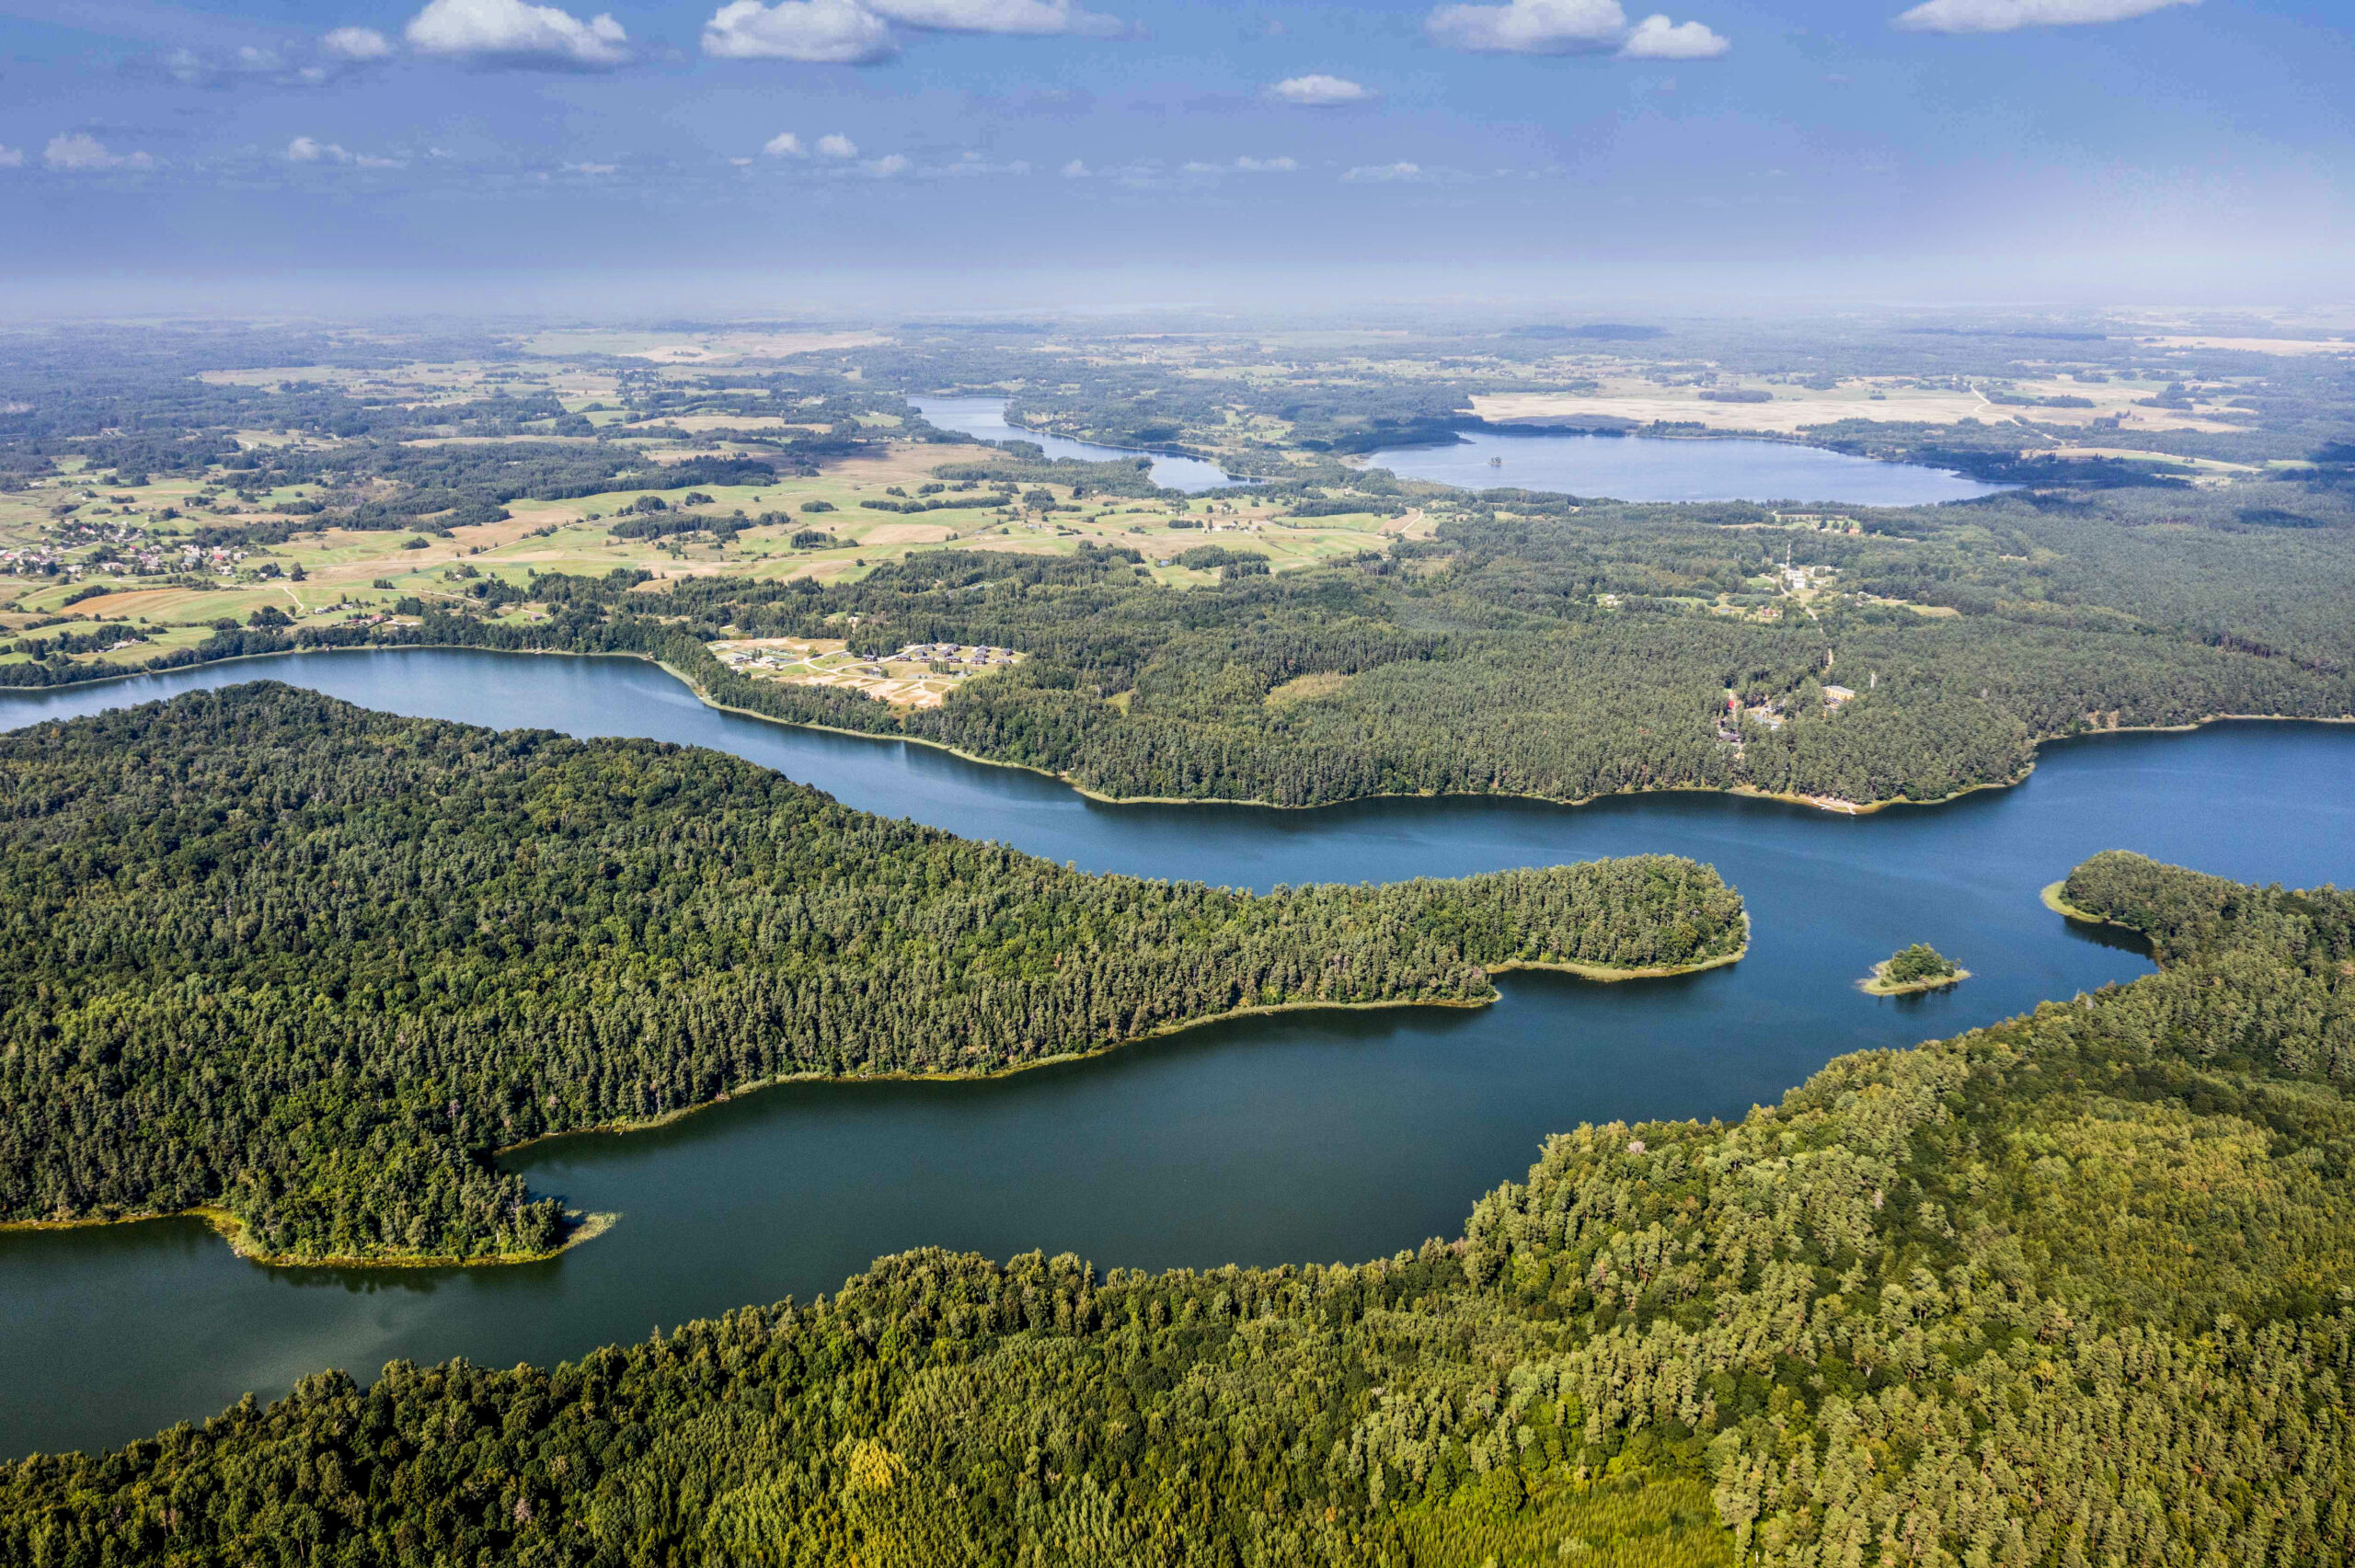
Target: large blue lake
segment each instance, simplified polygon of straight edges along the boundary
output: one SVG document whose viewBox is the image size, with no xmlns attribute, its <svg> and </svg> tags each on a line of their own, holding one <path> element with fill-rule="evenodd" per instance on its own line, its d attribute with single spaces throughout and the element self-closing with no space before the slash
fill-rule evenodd
<svg viewBox="0 0 2355 1568">
<path fill-rule="evenodd" d="M 1534 433 L 1474 430 L 1454 444 L 1389 449 L 1370 454 L 1366 464 L 1408 477 L 1476 489 L 1505 486 L 1633 501 L 1671 502 L 1740 500 L 1902 507 L 1974 498 L 2001 489 L 1949 471 L 1916 464 L 1885 462 L 1804 445 L 1740 438 L 1669 439 L 1565 431 Z"/>
<path fill-rule="evenodd" d="M 1367 1258 L 1456 1231 L 1481 1191 L 1523 1173 L 1545 1134 L 1591 1119 L 1740 1116 L 1843 1052 L 1940 1036 L 2148 970 L 2139 952 L 2073 927 L 2038 903 L 2038 890 L 2096 849 L 2123 847 L 2243 879 L 2349 883 L 2355 867 L 2355 727 L 2245 723 L 2179 736 L 2121 736 L 2054 747 L 2022 787 L 1853 819 L 1763 801 L 1693 794 L 1622 797 L 1579 808 L 1492 800 L 1401 800 L 1317 810 L 1098 806 L 1037 774 L 964 762 L 932 749 L 786 728 L 707 709 L 667 674 L 633 660 L 411 650 L 290 656 L 52 692 L 0 693 L 0 728 L 266 676 L 397 712 L 593 735 L 647 736 L 729 750 L 827 789 L 848 803 L 1098 869 L 1246 885 L 1441 876 L 1652 850 L 1712 861 L 1750 901 L 1755 940 L 1743 963 L 1691 978 L 1603 986 L 1552 976 L 1510 976 L 1492 1008 L 1292 1014 L 1238 1022 L 990 1083 L 798 1084 L 752 1094 L 655 1131 L 544 1144 L 513 1161 L 537 1188 L 623 1218 L 612 1233 L 545 1264 L 467 1271 L 283 1270 L 247 1264 L 189 1220 L 0 1236 L 0 1454 L 117 1443 L 334 1365 L 366 1379 L 389 1358 L 548 1362 L 742 1303 L 831 1290 L 879 1253 L 930 1243 L 1001 1256 L 1035 1247 L 1139 1267 Z M 1889 1001 L 1855 989 L 1871 962 L 1919 939 L 1959 957 L 1977 977 L 1948 993 Z"/>
</svg>

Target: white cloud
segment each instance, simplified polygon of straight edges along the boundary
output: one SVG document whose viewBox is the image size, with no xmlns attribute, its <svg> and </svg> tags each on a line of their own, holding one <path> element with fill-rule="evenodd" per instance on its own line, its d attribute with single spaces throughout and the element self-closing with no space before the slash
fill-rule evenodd
<svg viewBox="0 0 2355 1568">
<path fill-rule="evenodd" d="M 1631 29 L 1619 0 L 1510 0 L 1504 5 L 1450 5 L 1433 10 L 1426 19 L 1426 30 L 1434 41 L 1447 47 L 1479 52 L 1540 54 L 1562 54 L 1615 50 L 1626 59 L 1693 60 L 1714 58 L 1728 52 L 1729 43 L 1701 22 L 1672 23 L 1665 15 L 1653 15 Z"/>
<path fill-rule="evenodd" d="M 1284 102 L 1307 107 L 1331 107 L 1369 101 L 1374 95 L 1371 90 L 1353 81 L 1322 74 L 1311 74 L 1280 81 L 1267 89 L 1271 96 Z"/>
<path fill-rule="evenodd" d="M 2199 4 L 2199 0 L 1925 0 L 1895 18 L 1893 25 L 1904 29 L 1951 34 L 2005 32 L 2026 28 L 2100 24 L 2139 17 L 2173 6 Z"/>
<path fill-rule="evenodd" d="M 1254 174 L 1295 172 L 1300 167 L 1296 160 L 1288 156 L 1262 158 L 1246 155 L 1235 158 L 1230 165 L 1197 160 L 1179 165 L 1179 173 L 1195 176 L 1222 176 L 1228 173 Z"/>
<path fill-rule="evenodd" d="M 1366 166 L 1350 168 L 1342 177 L 1344 180 L 1354 182 L 1396 182 L 1416 180 L 1422 177 L 1423 172 L 1419 166 L 1410 162 L 1402 161 L 1384 166 Z"/>
<path fill-rule="evenodd" d="M 835 159 L 850 159 L 857 156 L 858 149 L 855 142 L 845 135 L 836 132 L 822 136 L 817 144 L 817 150 L 821 155 Z"/>
<path fill-rule="evenodd" d="M 1124 30 L 1119 19 L 1089 12 L 1065 0 L 864 0 L 865 7 L 889 20 L 925 30 L 1028 35 L 1051 35 L 1078 32 L 1108 37 Z"/>
<path fill-rule="evenodd" d="M 1619 0 L 1511 0 L 1501 6 L 1451 5 L 1433 10 L 1426 19 L 1426 30 L 1434 40 L 1448 47 L 1476 52 L 1555 54 L 1605 50 L 1622 41 L 1627 26 Z"/>
<path fill-rule="evenodd" d="M 771 157 L 807 157 L 807 150 L 798 134 L 784 131 L 765 143 L 762 149 L 763 155 Z"/>
<path fill-rule="evenodd" d="M 72 173 L 95 172 L 119 168 L 143 170 L 154 167 L 155 160 L 144 151 L 118 155 L 110 152 L 103 143 L 86 133 L 78 132 L 53 136 L 44 148 L 43 162 L 52 170 Z"/>
<path fill-rule="evenodd" d="M 394 51 L 391 42 L 378 30 L 365 27 L 349 26 L 331 30 L 321 39 L 321 47 L 328 53 L 340 59 L 356 63 L 378 60 L 388 56 Z"/>
<path fill-rule="evenodd" d="M 1062 177 L 1067 178 L 1085 178 L 1089 177 L 1090 172 L 1086 165 L 1081 159 L 1074 158 L 1064 165 L 1060 171 Z"/>
<path fill-rule="evenodd" d="M 903 155 L 893 154 L 875 160 L 867 166 L 868 172 L 878 177 L 888 178 L 905 173 L 911 166 L 911 161 Z"/>
<path fill-rule="evenodd" d="M 0 167 L 21 167 L 25 161 L 25 155 L 22 149 L 6 145 L 0 145 Z"/>
<path fill-rule="evenodd" d="M 609 15 L 602 14 L 586 22 L 556 6 L 530 4 L 527 0 L 431 0 L 405 29 L 406 40 L 421 53 L 591 70 L 623 64 L 630 56 L 626 30 Z"/>
<path fill-rule="evenodd" d="M 1689 61 L 1717 58 L 1729 52 L 1729 41 L 1697 20 L 1673 25 L 1665 15 L 1655 14 L 1644 19 L 1630 33 L 1619 52 L 1624 58 L 1649 60 Z"/>
<path fill-rule="evenodd" d="M 348 165 L 362 168 L 396 168 L 407 166 L 403 159 L 351 153 L 338 143 L 320 142 L 309 136 L 297 136 L 291 141 L 284 152 L 285 158 L 293 163 Z"/>
<path fill-rule="evenodd" d="M 566 173 L 590 177 L 608 176 L 618 172 L 618 165 L 608 163 L 566 162 L 560 166 L 562 171 Z"/>
<path fill-rule="evenodd" d="M 890 58 L 898 52 L 888 24 L 855 0 L 783 0 L 765 6 L 759 0 L 732 0 L 712 15 L 701 34 L 704 53 L 728 59 L 776 59 L 816 63 L 867 63 Z"/>
</svg>

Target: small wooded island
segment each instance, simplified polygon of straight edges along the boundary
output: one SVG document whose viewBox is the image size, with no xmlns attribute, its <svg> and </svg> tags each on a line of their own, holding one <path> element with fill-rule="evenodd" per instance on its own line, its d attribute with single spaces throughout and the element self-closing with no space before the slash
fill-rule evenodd
<svg viewBox="0 0 2355 1568">
<path fill-rule="evenodd" d="M 649 1123 L 788 1077 L 986 1076 L 1089 1052 L 1236 1013 L 1280 1007 L 1485 1003 L 1497 970 L 1549 967 L 1603 978 L 1687 971 L 1739 957 L 1748 936 L 1742 900 L 1706 865 L 1658 854 L 1442 880 L 1251 891 L 1078 872 L 1009 849 L 864 813 L 737 757 L 668 744 L 486 728 L 386 715 L 272 683 L 251 683 L 0 737 L 0 1224 L 63 1224 L 196 1210 L 216 1219 L 247 1254 L 281 1262 L 499 1261 L 543 1255 L 582 1232 L 490 1155 L 547 1135 Z"/>
<path fill-rule="evenodd" d="M 1871 974 L 1861 985 L 1869 995 L 1885 996 L 1908 994 L 1949 987 L 1971 976 L 1928 944 L 1916 943 L 1896 953 L 1890 958 L 1875 965 Z"/>
</svg>

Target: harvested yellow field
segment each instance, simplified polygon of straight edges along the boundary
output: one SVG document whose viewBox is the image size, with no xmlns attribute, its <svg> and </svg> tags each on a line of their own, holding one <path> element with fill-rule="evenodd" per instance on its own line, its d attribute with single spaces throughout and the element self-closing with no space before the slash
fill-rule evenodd
<svg viewBox="0 0 2355 1568">
<path fill-rule="evenodd" d="M 2162 348 L 2235 350 L 2283 356 L 2301 356 L 2319 354 L 2355 354 L 2355 341 L 2202 336 L 2168 336 L 2142 339 L 2146 344 Z"/>
</svg>

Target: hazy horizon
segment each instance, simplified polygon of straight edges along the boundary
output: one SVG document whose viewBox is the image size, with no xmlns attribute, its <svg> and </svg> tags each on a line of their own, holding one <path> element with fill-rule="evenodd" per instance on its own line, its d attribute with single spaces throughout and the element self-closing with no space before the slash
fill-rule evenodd
<svg viewBox="0 0 2355 1568">
<path fill-rule="evenodd" d="M 0 111 L 6 315 L 546 309 L 610 318 L 649 314 L 1509 304 L 1571 302 L 1705 314 L 1851 305 L 2347 307 L 2355 209 L 2355 46 L 2319 4 L 2261 12 L 2188 0 L 1697 1 L 1652 17 L 1610 0 L 1231 7 L 1060 0 L 669 0 L 612 10 L 479 0 L 388 7 L 5 0 L 11 99 Z"/>
</svg>

